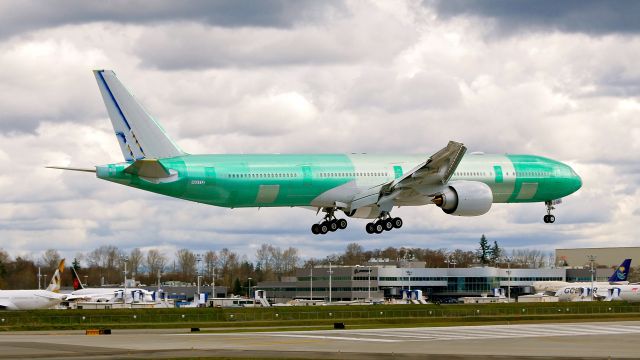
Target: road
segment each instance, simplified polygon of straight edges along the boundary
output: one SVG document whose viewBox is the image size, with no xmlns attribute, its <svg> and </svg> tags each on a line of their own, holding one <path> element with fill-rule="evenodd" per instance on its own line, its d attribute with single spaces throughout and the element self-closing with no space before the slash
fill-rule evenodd
<svg viewBox="0 0 640 360">
<path fill-rule="evenodd" d="M 191 333 L 186 330 L 114 330 L 112 335 L 88 336 L 78 331 L 51 331 L 4 333 L 0 335 L 0 358 L 46 358 L 50 360 L 58 358 L 89 357 L 93 359 L 126 358 L 162 358 L 219 356 L 238 357 L 259 357 L 321 359 L 340 359 L 349 358 L 372 359 L 378 358 L 427 359 L 504 359 L 511 358 L 532 359 L 544 357 L 561 359 L 594 358 L 640 358 L 640 321 L 612 322 L 500 325 L 344 330 L 224 333 Z"/>
</svg>

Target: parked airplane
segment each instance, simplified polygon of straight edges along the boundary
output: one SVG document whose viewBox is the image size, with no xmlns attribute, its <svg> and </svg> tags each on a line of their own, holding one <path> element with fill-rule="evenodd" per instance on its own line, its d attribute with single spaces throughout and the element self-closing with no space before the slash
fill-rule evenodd
<svg viewBox="0 0 640 360">
<path fill-rule="evenodd" d="M 553 223 L 556 217 L 551 212 L 562 197 L 572 194 L 582 186 L 581 179 L 571 167 L 558 161 L 536 155 L 492 155 L 480 153 L 465 154 L 467 149 L 462 143 L 451 141 L 442 149 L 431 155 L 305 154 L 266 154 L 190 155 L 181 150 L 169 137 L 162 128 L 142 107 L 120 82 L 112 70 L 94 70 L 95 76 L 124 157 L 124 162 L 98 166 L 93 169 L 54 167 L 60 169 L 93 172 L 101 179 L 181 199 L 229 208 L 246 207 L 311 207 L 324 213 L 323 220 L 310 227 L 314 235 L 347 228 L 347 220 L 335 217 L 338 209 L 350 217 L 372 219 L 365 227 L 368 233 L 380 233 L 402 227 L 403 219 L 390 215 L 394 207 L 434 204 L 450 215 L 475 216 L 486 214 L 494 203 L 544 202 L 546 208 L 545 223 Z"/>
<path fill-rule="evenodd" d="M 57 269 L 51 279 L 49 286 L 44 290 L 0 290 L 0 309 L 13 310 L 22 310 L 43 309 L 50 308 L 64 301 L 66 296 L 59 293 L 60 287 L 61 274 L 64 270 L 64 259 L 62 259 Z"/>
<path fill-rule="evenodd" d="M 591 288 L 591 282 L 577 282 L 555 281 L 539 281 L 532 284 L 536 292 L 551 295 L 557 295 L 560 291 L 567 292 L 567 295 L 585 292 L 584 288 Z M 627 282 L 631 261 L 631 259 L 625 259 L 614 271 L 612 275 L 609 278 L 607 282 L 594 282 L 594 286 L 604 286 L 612 284 L 623 284 Z"/>
<path fill-rule="evenodd" d="M 139 301 L 144 301 L 148 302 L 153 301 L 153 292 L 144 289 L 136 288 L 126 288 L 122 287 L 114 288 L 85 288 L 80 279 L 75 269 L 71 266 L 71 270 L 73 279 L 73 286 L 74 290 L 67 296 L 66 300 L 83 300 L 97 302 L 111 302 L 118 301 L 122 302 Z"/>
<path fill-rule="evenodd" d="M 609 300 L 613 301 L 618 300 L 632 302 L 640 302 L 640 284 L 627 284 L 625 285 L 620 285 L 614 286 L 608 290 L 605 300 Z"/>
</svg>

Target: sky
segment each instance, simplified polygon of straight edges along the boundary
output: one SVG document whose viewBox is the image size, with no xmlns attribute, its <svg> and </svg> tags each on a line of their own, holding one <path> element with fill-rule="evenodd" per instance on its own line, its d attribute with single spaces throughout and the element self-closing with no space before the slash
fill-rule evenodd
<svg viewBox="0 0 640 360">
<path fill-rule="evenodd" d="M 481 233 L 508 249 L 627 246 L 638 245 L 640 217 L 640 66 L 639 1 L 461 1 L 312 1 L 196 1 L 9 1 L 0 2 L 0 205 L 0 247 L 12 254 L 39 257 L 47 248 L 55 248 L 68 257 L 108 244 L 125 250 L 159 248 L 170 258 L 180 247 L 202 252 L 226 247 L 252 258 L 260 244 L 298 248 L 302 257 L 323 257 L 343 250 L 348 243 L 357 242 L 367 250 L 391 246 L 476 249 Z M 366 220 L 351 219 L 347 230 L 323 236 L 312 236 L 309 226 L 320 218 L 306 209 L 225 209 L 173 199 L 98 180 L 89 174 L 44 169 L 48 165 L 87 167 L 123 161 L 91 69 L 111 69 L 182 148 L 189 153 L 365 153 L 424 154 L 426 158 L 452 140 L 463 142 L 470 151 L 541 155 L 569 163 L 583 178 L 583 188 L 569 197 L 555 210 L 556 224 L 543 224 L 544 204 L 495 204 L 485 216 L 468 218 L 449 216 L 434 206 L 395 209 L 392 215 L 404 218 L 403 229 L 372 236 L 363 231 Z"/>
</svg>

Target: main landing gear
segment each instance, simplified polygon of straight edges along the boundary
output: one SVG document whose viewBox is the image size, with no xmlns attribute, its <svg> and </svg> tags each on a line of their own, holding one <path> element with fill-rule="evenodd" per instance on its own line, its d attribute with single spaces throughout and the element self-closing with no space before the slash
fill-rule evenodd
<svg viewBox="0 0 640 360">
<path fill-rule="evenodd" d="M 555 216 L 551 214 L 551 211 L 555 209 L 555 208 L 553 205 L 552 201 L 545 201 L 545 205 L 547 209 L 547 215 L 544 216 L 543 219 L 545 223 L 554 223 L 555 221 Z"/>
<path fill-rule="evenodd" d="M 392 218 L 389 213 L 385 213 L 374 222 L 368 223 L 365 228 L 367 233 L 372 234 L 379 234 L 385 231 L 390 231 L 396 228 L 401 228 L 403 224 L 402 219 L 398 217 Z"/>
<path fill-rule="evenodd" d="M 336 209 L 325 209 L 326 214 L 322 222 L 312 225 L 311 230 L 313 234 L 325 234 L 329 232 L 334 232 L 338 230 L 346 229 L 348 224 L 346 219 L 337 219 L 334 214 Z"/>
</svg>

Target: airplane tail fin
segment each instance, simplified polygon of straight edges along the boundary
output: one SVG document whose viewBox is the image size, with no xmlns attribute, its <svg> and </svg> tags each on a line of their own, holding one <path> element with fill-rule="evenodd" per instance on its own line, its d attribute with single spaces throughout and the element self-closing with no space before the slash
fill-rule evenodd
<svg viewBox="0 0 640 360">
<path fill-rule="evenodd" d="M 72 273 L 73 287 L 74 291 L 77 290 L 84 289 L 84 286 L 80 280 L 75 268 L 73 266 L 71 267 Z"/>
<path fill-rule="evenodd" d="M 45 289 L 49 291 L 58 293 L 60 291 L 61 283 L 61 275 L 64 271 L 65 258 L 64 260 L 63 258 L 60 262 L 58 267 L 52 277 L 49 286 Z"/>
<path fill-rule="evenodd" d="M 164 130 L 144 109 L 118 79 L 112 70 L 93 70 L 95 77 L 110 118 L 124 157 L 126 161 L 133 161 L 145 158 L 157 159 L 180 156 L 185 154 L 169 137 Z"/>
<path fill-rule="evenodd" d="M 608 280 L 610 282 L 616 282 L 627 281 L 630 268 L 631 260 L 632 259 L 625 259 L 620 266 L 616 268 L 614 272 Z"/>
</svg>

